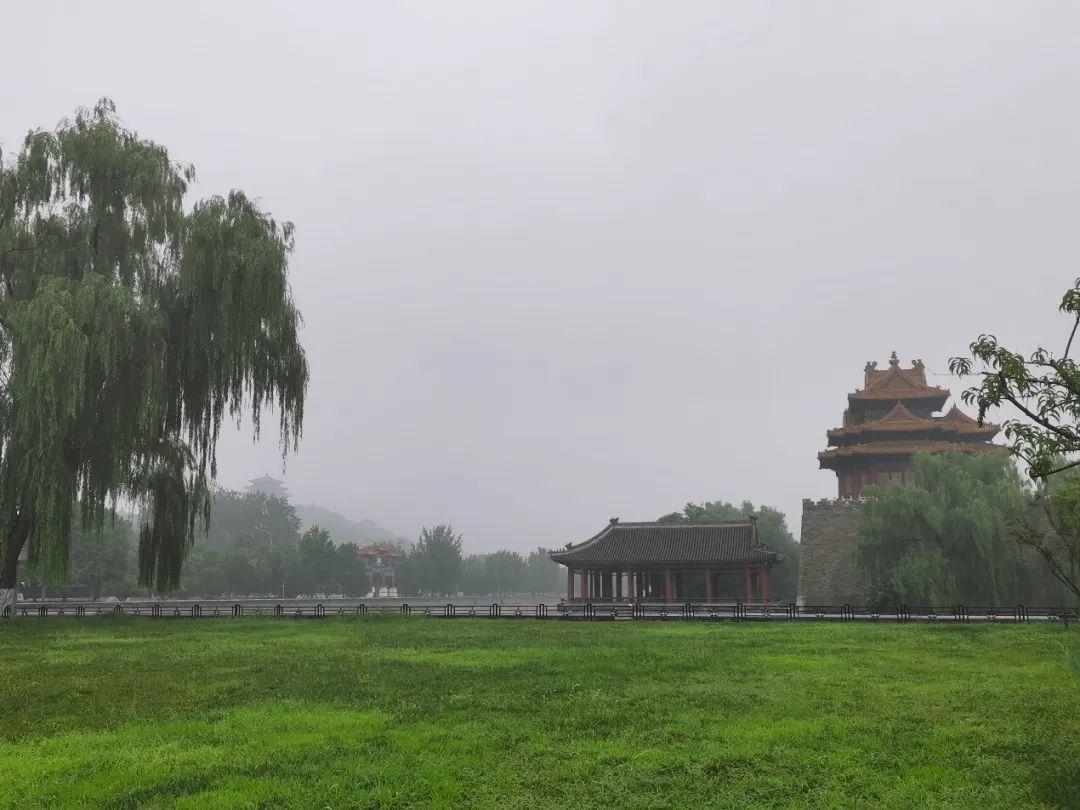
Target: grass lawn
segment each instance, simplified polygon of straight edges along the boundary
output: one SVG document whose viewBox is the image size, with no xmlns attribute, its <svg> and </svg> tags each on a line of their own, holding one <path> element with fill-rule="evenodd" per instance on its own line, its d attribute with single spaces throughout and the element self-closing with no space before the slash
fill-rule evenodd
<svg viewBox="0 0 1080 810">
<path fill-rule="evenodd" d="M 371 617 L 322 620 L 156 620 L 136 618 L 28 620 L 0 623 L 0 806 L 315 806 L 660 807 L 774 805 L 810 806 L 1080 806 L 1080 684 L 1064 668 L 1061 644 L 1076 634 L 1056 626 L 998 627 L 904 625 L 605 623 Z"/>
</svg>

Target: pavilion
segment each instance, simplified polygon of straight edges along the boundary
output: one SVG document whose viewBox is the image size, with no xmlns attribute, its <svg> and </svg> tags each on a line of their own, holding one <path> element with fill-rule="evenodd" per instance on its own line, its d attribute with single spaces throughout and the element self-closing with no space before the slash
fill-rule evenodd
<svg viewBox="0 0 1080 810">
<path fill-rule="evenodd" d="M 567 600 L 572 601 L 683 601 L 694 599 L 709 602 L 722 598 L 740 598 L 747 601 L 771 599 L 770 569 L 784 556 L 759 542 L 756 517 L 745 521 L 711 524 L 621 523 L 614 517 L 600 533 L 585 541 L 550 553 L 551 559 L 567 567 Z M 720 592 L 737 581 L 740 593 Z"/>
</svg>

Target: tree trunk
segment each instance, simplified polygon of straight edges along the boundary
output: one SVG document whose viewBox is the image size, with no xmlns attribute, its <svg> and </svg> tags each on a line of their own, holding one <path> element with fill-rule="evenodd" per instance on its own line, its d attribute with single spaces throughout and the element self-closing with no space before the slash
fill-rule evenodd
<svg viewBox="0 0 1080 810">
<path fill-rule="evenodd" d="M 8 615 L 14 617 L 18 592 L 18 561 L 29 533 L 30 523 L 24 519 L 14 519 L 12 524 L 5 550 L 0 561 L 0 618 L 4 615 L 5 609 L 10 609 Z"/>
<path fill-rule="evenodd" d="M 14 616 L 15 612 L 18 589 L 17 574 L 17 564 L 21 546 L 17 551 L 9 544 L 0 569 L 0 618 L 6 616 Z"/>
</svg>

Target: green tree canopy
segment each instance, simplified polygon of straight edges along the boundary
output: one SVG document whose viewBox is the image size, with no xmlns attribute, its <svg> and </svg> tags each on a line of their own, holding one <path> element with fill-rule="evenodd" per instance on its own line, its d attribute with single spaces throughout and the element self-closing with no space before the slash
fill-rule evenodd
<svg viewBox="0 0 1080 810">
<path fill-rule="evenodd" d="M 420 535 L 398 568 L 397 585 L 401 593 L 420 594 L 439 594 L 450 595 L 456 593 L 461 585 L 463 565 L 461 534 L 455 534 L 451 525 L 441 524 L 431 528 L 423 528 Z"/>
<path fill-rule="evenodd" d="M 336 566 L 338 562 L 335 547 L 327 530 L 316 525 L 311 527 L 301 536 L 298 549 L 303 581 L 300 590 L 306 592 L 329 592 L 335 590 L 337 573 Z"/>
<path fill-rule="evenodd" d="M 239 190 L 184 206 L 194 169 L 174 163 L 164 147 L 123 127 L 107 99 L 48 130 L 31 131 L 13 162 L 0 159 L 0 550 L 0 589 L 14 587 L 21 550 L 44 576 L 62 578 L 68 569 L 72 526 L 101 527 L 108 511 L 122 498 L 139 504 L 142 517 L 138 550 L 140 581 L 163 589 L 175 586 L 199 519 L 206 520 L 217 438 L 223 418 L 251 417 L 257 433 L 264 408 L 276 408 L 283 450 L 299 441 L 308 371 L 297 333 L 300 319 L 287 282 L 288 256 L 293 246 L 293 225 L 275 221 Z"/>
<path fill-rule="evenodd" d="M 462 560 L 459 586 L 463 593 L 469 595 L 484 595 L 492 592 L 488 569 L 486 563 L 486 555 L 465 555 Z"/>
<path fill-rule="evenodd" d="M 1060 603 L 1063 594 L 1057 583 L 1052 582 L 1033 553 L 1011 540 L 1011 526 L 1025 519 L 1032 508 L 1021 477 L 1011 458 L 1005 454 L 934 453 L 914 456 L 915 485 L 874 486 L 863 491 L 866 501 L 861 505 L 857 556 L 868 581 L 871 602 L 885 606 L 901 604 L 941 606 L 959 603 L 993 605 L 1040 602 Z"/>
<path fill-rule="evenodd" d="M 500 550 L 487 555 L 485 559 L 485 566 L 489 581 L 489 586 L 487 592 L 498 594 L 511 594 L 524 592 L 527 588 L 527 580 L 528 570 L 526 561 L 519 553 L 507 550 Z"/>
<path fill-rule="evenodd" d="M 538 548 L 529 554 L 526 560 L 527 570 L 527 592 L 537 594 L 556 593 L 566 586 L 565 570 L 551 559 L 548 550 L 544 548 Z"/>
<path fill-rule="evenodd" d="M 366 596 L 370 589 L 371 585 L 366 565 L 359 555 L 360 547 L 355 543 L 346 543 L 336 547 L 334 553 L 334 580 L 343 595 L 353 597 L 361 597 Z"/>
</svg>

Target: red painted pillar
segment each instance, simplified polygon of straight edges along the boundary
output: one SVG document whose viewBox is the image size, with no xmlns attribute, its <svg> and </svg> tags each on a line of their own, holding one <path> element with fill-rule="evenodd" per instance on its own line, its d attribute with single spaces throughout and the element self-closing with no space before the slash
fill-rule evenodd
<svg viewBox="0 0 1080 810">
<path fill-rule="evenodd" d="M 635 600 L 636 596 L 635 580 L 637 575 L 633 572 L 628 575 L 628 581 L 627 585 L 628 589 L 628 599 L 631 601 Z"/>
<path fill-rule="evenodd" d="M 623 595 L 623 581 L 625 574 L 621 571 L 615 573 L 615 582 L 616 586 L 615 591 L 615 597 L 616 601 L 622 601 Z"/>
<path fill-rule="evenodd" d="M 568 568 L 567 571 L 567 601 L 573 601 L 574 597 L 574 573 L 572 569 Z"/>
<path fill-rule="evenodd" d="M 587 602 L 590 600 L 591 594 L 591 581 L 590 583 L 591 573 L 587 571 L 582 571 L 582 599 Z"/>
<path fill-rule="evenodd" d="M 753 593 L 752 570 L 748 567 L 746 570 L 746 601 L 750 603 L 753 599 Z"/>
<path fill-rule="evenodd" d="M 706 588 L 706 602 L 710 604 L 713 600 L 713 575 L 711 569 L 707 568 L 705 572 Z"/>
<path fill-rule="evenodd" d="M 770 602 L 772 598 L 771 585 L 770 570 L 767 568 L 763 569 L 764 583 L 764 598 L 766 602 Z"/>
<path fill-rule="evenodd" d="M 674 589 L 674 584 L 671 569 L 666 567 L 664 574 L 664 595 L 665 601 L 670 601 L 675 598 Z"/>
</svg>

